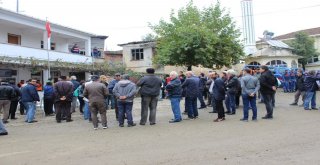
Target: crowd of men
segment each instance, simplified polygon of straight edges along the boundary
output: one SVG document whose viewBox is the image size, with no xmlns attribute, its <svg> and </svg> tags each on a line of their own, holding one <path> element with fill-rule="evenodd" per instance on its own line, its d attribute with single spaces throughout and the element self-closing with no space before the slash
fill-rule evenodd
<svg viewBox="0 0 320 165">
<path fill-rule="evenodd" d="M 265 104 L 266 110 L 266 114 L 262 119 L 273 119 L 273 109 L 275 105 L 275 93 L 281 82 L 274 75 L 267 66 L 262 66 L 254 72 L 248 68 L 243 69 L 239 74 L 233 70 L 224 71 L 220 75 L 216 72 L 211 72 L 206 76 L 203 72 L 198 76 L 191 71 L 185 73 L 172 71 L 169 76 L 162 79 L 156 75 L 154 68 L 148 68 L 145 75 L 136 83 L 131 82 L 128 74 L 122 75 L 118 73 L 111 80 L 109 76 L 101 75 L 102 76 L 93 75 L 91 76 L 90 80 L 78 82 L 74 75 L 69 78 L 65 76 L 61 76 L 58 82 L 54 83 L 49 79 L 43 89 L 44 112 L 46 116 L 55 116 L 57 124 L 63 121 L 72 122 L 72 113 L 76 112 L 77 102 L 80 103 L 79 110 L 85 119 L 93 123 L 93 127 L 96 131 L 100 122 L 104 130 L 108 128 L 106 112 L 108 108 L 115 109 L 116 119 L 119 123 L 119 127 L 123 127 L 127 119 L 127 126 L 132 127 L 136 126 L 132 115 L 133 103 L 137 93 L 141 95 L 141 114 L 140 125 L 145 126 L 148 120 L 150 125 L 156 125 L 157 102 L 164 98 L 169 98 L 173 115 L 173 119 L 168 123 L 176 123 L 185 120 L 196 120 L 199 116 L 198 109 L 212 107 L 211 113 L 217 113 L 217 117 L 213 122 L 220 122 L 226 119 L 225 114 L 234 115 L 240 103 L 239 98 L 242 97 L 243 105 L 243 117 L 239 120 L 249 122 L 249 110 L 252 109 L 252 121 L 258 121 L 257 108 L 256 103 L 258 99 Z M 26 114 L 25 119 L 25 123 L 34 123 L 38 121 L 35 118 L 36 106 L 40 99 L 38 92 L 39 82 L 33 78 L 24 83 L 20 82 L 17 86 L 14 81 L 1 81 L 0 92 L 0 109 L 3 109 L 3 117 L 0 121 L 0 135 L 7 135 L 8 133 L 3 124 L 9 123 L 8 119 L 16 119 L 15 114 L 19 102 L 21 114 Z M 318 86 L 317 81 L 320 80 L 316 75 L 315 71 L 311 71 L 304 76 L 302 71 L 298 69 L 293 92 L 296 91 L 294 102 L 290 105 L 298 105 L 298 101 L 301 94 L 303 101 L 304 110 L 316 109 L 315 99 Z M 183 98 L 185 99 L 184 106 L 184 112 L 181 111 L 180 103 Z M 185 118 L 181 117 L 183 113 L 187 116 Z M 200 107 L 196 104 L 200 101 Z M 100 114 L 100 121 L 97 115 Z M 309 106 L 311 101 L 311 109 Z"/>
</svg>

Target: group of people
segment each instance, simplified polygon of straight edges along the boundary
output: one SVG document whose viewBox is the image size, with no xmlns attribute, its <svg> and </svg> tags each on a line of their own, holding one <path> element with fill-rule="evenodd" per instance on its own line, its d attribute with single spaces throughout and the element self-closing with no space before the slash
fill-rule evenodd
<svg viewBox="0 0 320 165">
<path fill-rule="evenodd" d="M 267 66 L 261 66 L 258 71 L 253 73 L 251 69 L 245 68 L 238 74 L 233 70 L 224 71 L 220 75 L 216 72 L 209 72 L 207 77 L 202 73 L 197 77 L 192 71 L 188 71 L 184 76 L 183 72 L 178 73 L 173 70 L 164 81 L 156 75 L 154 68 L 148 68 L 145 75 L 136 83 L 131 82 L 128 74 L 121 75 L 118 72 L 111 81 L 104 75 L 99 76 L 95 75 L 91 76 L 90 80 L 78 82 L 74 75 L 69 78 L 65 76 L 61 76 L 58 82 L 54 83 L 49 79 L 43 89 L 44 111 L 47 117 L 55 115 L 56 122 L 61 123 L 64 119 L 67 122 L 72 122 L 71 114 L 76 111 L 77 102 L 80 103 L 79 110 L 86 120 L 92 121 L 94 129 L 97 130 L 99 121 L 104 129 L 108 128 L 106 112 L 111 104 L 111 109 L 115 109 L 116 117 L 120 127 L 124 127 L 125 121 L 127 119 L 127 127 L 137 126 L 133 119 L 132 113 L 134 100 L 137 93 L 141 94 L 141 114 L 140 125 L 145 126 L 148 120 L 150 125 L 156 125 L 156 120 L 157 104 L 163 93 L 170 101 L 173 114 L 173 119 L 168 123 L 176 123 L 185 120 L 192 120 L 197 119 L 199 115 L 198 110 L 210 106 L 213 110 L 209 113 L 218 113 L 217 117 L 213 122 L 220 122 L 225 120 L 225 114 L 232 115 L 236 114 L 236 110 L 239 106 L 239 98 L 242 97 L 243 105 L 243 116 L 240 121 L 249 121 L 249 110 L 252 109 L 252 120 L 257 122 L 257 109 L 256 102 L 258 98 L 266 105 L 266 115 L 261 119 L 272 119 L 276 90 L 279 85 L 279 81 L 269 69 Z M 17 119 L 14 117 L 19 100 L 26 110 L 25 122 L 30 123 L 38 122 L 35 119 L 36 104 L 40 99 L 37 89 L 37 80 L 31 79 L 25 84 L 20 84 L 20 88 L 12 82 L 1 81 L 0 90 L 0 108 L 4 110 L 3 118 L 0 122 L 0 135 L 5 135 L 7 132 L 4 127 L 3 123 L 8 123 L 8 118 Z M 316 109 L 315 100 L 315 92 L 318 87 L 316 81 L 320 79 L 316 78 L 314 71 L 310 71 L 305 77 L 302 71 L 298 69 L 296 80 L 296 86 L 297 92 L 295 96 L 295 101 L 290 105 L 297 105 L 299 97 L 302 94 L 305 110 L 310 109 L 309 105 L 311 101 L 311 109 Z M 180 103 L 183 98 L 185 99 L 184 113 L 181 110 Z M 197 103 L 199 99 L 201 105 L 198 109 Z M 186 114 L 186 118 L 182 118 L 182 114 Z M 208 104 L 204 103 L 207 98 Z M 98 117 L 98 112 L 100 115 L 100 121 Z"/>
</svg>

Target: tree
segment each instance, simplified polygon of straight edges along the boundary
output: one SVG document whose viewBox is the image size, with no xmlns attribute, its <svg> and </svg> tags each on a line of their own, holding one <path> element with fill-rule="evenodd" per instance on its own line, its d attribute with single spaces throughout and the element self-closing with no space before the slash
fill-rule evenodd
<svg viewBox="0 0 320 165">
<path fill-rule="evenodd" d="M 240 57 L 244 54 L 242 46 L 239 41 L 240 31 L 236 28 L 235 23 L 225 9 L 221 7 L 219 2 L 215 4 L 200 10 L 190 1 L 186 7 L 179 9 L 177 14 L 172 10 L 169 23 L 161 19 L 157 25 L 151 25 L 151 27 L 157 35 L 157 54 L 154 60 L 155 63 L 165 65 L 169 65 L 188 66 L 188 70 L 191 70 L 191 66 L 201 65 L 205 67 L 212 68 L 214 64 L 218 67 L 229 66 L 233 63 L 239 60 Z"/>
<path fill-rule="evenodd" d="M 293 53 L 302 57 L 303 58 L 299 59 L 299 63 L 303 64 L 302 65 L 304 70 L 305 70 L 305 65 L 307 64 L 308 60 L 316 56 L 319 56 L 319 53 L 317 53 L 315 48 L 314 45 L 314 39 L 309 36 L 305 33 L 304 32 L 300 32 L 295 34 L 295 39 L 288 43 L 293 49 Z"/>
<path fill-rule="evenodd" d="M 155 41 L 157 38 L 158 37 L 153 34 L 150 33 L 142 37 L 142 41 Z"/>
</svg>

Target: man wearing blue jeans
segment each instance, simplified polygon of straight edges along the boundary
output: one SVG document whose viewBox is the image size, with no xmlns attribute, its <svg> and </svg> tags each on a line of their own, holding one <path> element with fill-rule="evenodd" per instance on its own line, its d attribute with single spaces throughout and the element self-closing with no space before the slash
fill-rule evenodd
<svg viewBox="0 0 320 165">
<path fill-rule="evenodd" d="M 182 83 L 182 88 L 184 88 L 186 92 L 186 95 L 185 102 L 188 114 L 188 118 L 185 119 L 187 120 L 194 119 L 198 118 L 197 99 L 197 98 L 199 91 L 199 85 L 200 81 L 198 77 L 194 76 L 193 72 L 192 71 L 188 71 L 186 74 L 187 78 L 183 84 Z"/>
<path fill-rule="evenodd" d="M 4 135 L 8 135 L 8 134 L 7 130 L 6 130 L 4 125 L 1 119 L 0 121 L 0 136 Z"/>
<path fill-rule="evenodd" d="M 229 115 L 234 115 L 236 112 L 236 106 L 235 99 L 237 90 L 238 92 L 239 83 L 238 79 L 234 70 L 229 70 L 228 69 L 227 74 L 228 79 L 226 85 L 227 93 L 226 91 L 227 95 L 225 102 L 227 111 L 226 113 Z"/>
<path fill-rule="evenodd" d="M 123 75 L 122 78 L 122 80 L 117 83 L 114 88 L 113 91 L 114 94 L 117 99 L 117 103 L 119 112 L 119 125 L 120 127 L 124 127 L 124 115 L 125 113 L 127 117 L 128 127 L 133 127 L 137 125 L 133 122 L 132 111 L 134 97 L 136 93 L 136 85 L 129 80 L 129 76 L 127 75 Z"/>
<path fill-rule="evenodd" d="M 170 123 L 174 123 L 179 122 L 182 120 L 180 108 L 180 103 L 182 91 L 181 86 L 181 81 L 179 80 L 177 72 L 173 71 L 170 74 L 171 81 L 169 83 L 166 87 L 167 92 L 168 90 L 168 95 L 171 102 L 171 105 L 174 116 L 174 117 L 175 118 L 168 122 Z"/>
<path fill-rule="evenodd" d="M 315 77 L 315 72 L 316 71 L 312 70 L 305 76 L 304 87 L 305 85 L 306 94 L 304 104 L 304 109 L 307 110 L 312 110 L 310 109 L 317 110 L 319 110 L 316 107 L 316 91 L 318 88 L 316 81 L 320 79 Z M 309 106 L 311 101 L 311 109 L 310 108 Z"/>
<path fill-rule="evenodd" d="M 244 69 L 244 75 L 241 79 L 242 96 L 243 104 L 243 111 L 244 117 L 241 119 L 239 120 L 244 121 L 248 121 L 249 113 L 249 105 L 251 106 L 253 114 L 252 119 L 254 121 L 258 120 L 257 119 L 257 112 L 256 99 L 256 95 L 260 88 L 260 84 L 257 78 L 250 75 L 251 70 L 249 68 L 245 68 L 247 69 Z"/>
<path fill-rule="evenodd" d="M 36 102 L 41 100 L 40 99 L 38 93 L 36 89 L 36 80 L 34 79 L 30 80 L 29 80 L 28 84 L 24 87 L 21 90 L 22 95 L 21 97 L 21 101 L 22 101 L 24 106 L 26 109 L 27 114 L 25 120 L 25 122 L 30 123 L 38 122 L 34 119 L 36 108 Z"/>
</svg>

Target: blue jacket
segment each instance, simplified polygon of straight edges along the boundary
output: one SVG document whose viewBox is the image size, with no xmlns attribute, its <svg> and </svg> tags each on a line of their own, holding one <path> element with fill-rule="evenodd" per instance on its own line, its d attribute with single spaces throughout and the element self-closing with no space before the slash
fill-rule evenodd
<svg viewBox="0 0 320 165">
<path fill-rule="evenodd" d="M 54 90 L 53 86 L 46 85 L 44 88 L 44 99 L 53 99 L 54 95 Z"/>
<path fill-rule="evenodd" d="M 181 97 L 182 91 L 181 84 L 181 80 L 180 82 L 179 78 L 174 78 L 176 79 L 171 80 L 169 84 L 166 87 L 167 92 L 168 90 L 168 96 L 171 97 Z"/>
<path fill-rule="evenodd" d="M 224 100 L 225 98 L 225 89 L 224 82 L 221 78 L 217 78 L 214 82 L 213 92 L 213 96 L 215 100 Z"/>
<path fill-rule="evenodd" d="M 318 86 L 316 82 L 316 81 L 320 79 L 313 76 L 307 75 L 306 77 L 305 75 L 304 83 L 305 91 L 308 92 L 316 92 L 314 91 L 318 90 Z"/>
<path fill-rule="evenodd" d="M 288 73 L 284 74 L 283 75 L 283 79 L 285 82 L 289 82 L 291 78 L 290 79 L 290 74 Z"/>
<path fill-rule="evenodd" d="M 29 102 L 40 101 L 40 99 L 37 91 L 35 86 L 31 84 L 27 84 L 26 86 L 21 89 L 21 93 L 22 93 L 21 97 L 21 101 L 24 102 Z"/>
<path fill-rule="evenodd" d="M 113 90 L 115 86 L 119 81 L 118 81 L 114 79 L 114 80 L 111 81 L 108 86 L 109 94 L 113 94 Z"/>
<path fill-rule="evenodd" d="M 197 97 L 199 93 L 199 87 L 200 79 L 198 77 L 194 76 L 191 77 L 186 79 L 184 83 L 182 85 L 182 89 L 183 87 L 186 93 L 186 97 Z"/>
</svg>

